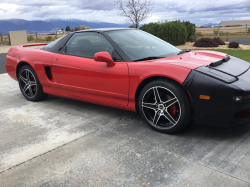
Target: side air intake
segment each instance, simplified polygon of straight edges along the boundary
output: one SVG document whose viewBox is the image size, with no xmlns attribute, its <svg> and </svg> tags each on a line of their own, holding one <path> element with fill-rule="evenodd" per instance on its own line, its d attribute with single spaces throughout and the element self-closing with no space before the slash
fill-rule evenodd
<svg viewBox="0 0 250 187">
<path fill-rule="evenodd" d="M 45 66 L 45 71 L 47 76 L 49 80 L 52 80 L 51 69 L 49 66 Z"/>
</svg>

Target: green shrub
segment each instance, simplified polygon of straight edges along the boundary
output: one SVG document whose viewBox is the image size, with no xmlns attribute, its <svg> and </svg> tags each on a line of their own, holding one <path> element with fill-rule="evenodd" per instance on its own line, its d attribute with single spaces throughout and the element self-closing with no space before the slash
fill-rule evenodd
<svg viewBox="0 0 250 187">
<path fill-rule="evenodd" d="M 188 38 L 188 34 L 187 30 L 184 25 L 180 22 L 167 22 L 169 23 L 165 23 L 161 24 L 159 30 L 157 34 L 159 38 L 163 39 L 163 40 L 168 42 L 172 44 L 173 45 L 180 45 L 185 44 Z"/>
<path fill-rule="evenodd" d="M 161 23 L 163 24 L 153 23 L 145 24 L 139 28 L 144 31 L 154 35 L 160 38 L 165 41 L 170 43 L 173 45 L 180 45 L 186 43 L 187 40 L 189 40 L 188 37 L 188 33 L 186 27 L 182 22 L 178 21 L 172 21 L 174 22 Z"/>
<path fill-rule="evenodd" d="M 31 35 L 27 36 L 27 38 L 28 41 L 33 41 L 34 39 L 35 38 Z"/>
<path fill-rule="evenodd" d="M 195 35 L 196 29 L 195 28 L 195 24 L 193 24 L 188 21 L 183 21 L 182 24 L 186 27 L 188 35 L 188 40 L 189 40 L 191 36 Z"/>
<path fill-rule="evenodd" d="M 161 25 L 157 23 L 148 23 L 150 24 L 145 24 L 140 27 L 140 29 L 144 31 L 149 33 L 158 37 L 158 34 L 157 34 Z"/>
<path fill-rule="evenodd" d="M 250 28 L 248 28 L 248 32 L 250 32 Z"/>
<path fill-rule="evenodd" d="M 52 41 L 52 37 L 50 36 L 48 36 L 44 39 L 47 41 Z"/>
</svg>

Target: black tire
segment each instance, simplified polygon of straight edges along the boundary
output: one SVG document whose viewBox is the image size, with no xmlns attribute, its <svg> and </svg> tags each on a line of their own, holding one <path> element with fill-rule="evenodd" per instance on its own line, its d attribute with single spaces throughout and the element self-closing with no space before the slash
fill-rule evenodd
<svg viewBox="0 0 250 187">
<path fill-rule="evenodd" d="M 42 100 L 48 96 L 48 94 L 44 93 L 43 90 L 42 85 L 41 85 L 37 76 L 35 72 L 30 66 L 26 65 L 22 67 L 21 68 L 18 73 L 18 77 L 19 87 L 23 95 L 27 100 L 32 101 L 38 101 Z"/>
<path fill-rule="evenodd" d="M 156 80 L 147 84 L 142 90 L 139 96 L 138 105 L 139 111 L 141 115 L 150 127 L 157 131 L 165 133 L 175 133 L 179 131 L 189 124 L 191 118 L 192 112 L 191 104 L 190 99 L 187 94 L 178 84 L 172 81 L 166 80 Z"/>
</svg>

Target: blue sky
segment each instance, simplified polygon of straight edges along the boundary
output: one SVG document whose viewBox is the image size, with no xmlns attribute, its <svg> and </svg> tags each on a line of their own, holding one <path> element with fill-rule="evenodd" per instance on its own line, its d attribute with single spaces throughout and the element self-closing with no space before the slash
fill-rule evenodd
<svg viewBox="0 0 250 187">
<path fill-rule="evenodd" d="M 115 23 L 126 23 L 124 18 L 117 16 L 118 11 L 114 3 L 114 0 L 28 0 L 0 0 L 0 19 L 17 19 L 35 20 L 60 19 L 69 19 L 70 17 L 89 21 L 99 21 Z M 154 9 L 152 10 L 150 18 L 144 21 L 144 23 L 152 22 L 156 22 L 159 20 L 187 20 L 200 25 L 207 23 L 218 23 L 223 20 L 250 20 L 250 0 L 177 0 L 157 0 L 153 1 Z"/>
</svg>

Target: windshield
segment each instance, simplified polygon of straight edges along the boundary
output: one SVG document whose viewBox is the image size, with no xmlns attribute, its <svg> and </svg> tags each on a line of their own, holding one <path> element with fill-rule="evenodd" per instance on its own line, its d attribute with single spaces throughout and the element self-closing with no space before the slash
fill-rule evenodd
<svg viewBox="0 0 250 187">
<path fill-rule="evenodd" d="M 106 33 L 111 37 L 111 38 L 126 54 L 132 61 L 146 60 L 150 60 L 150 59 L 167 57 L 177 55 L 181 50 L 170 44 L 152 35 L 142 31 L 134 29 L 129 30 L 128 28 L 128 30 L 124 30 L 110 31 Z"/>
</svg>

